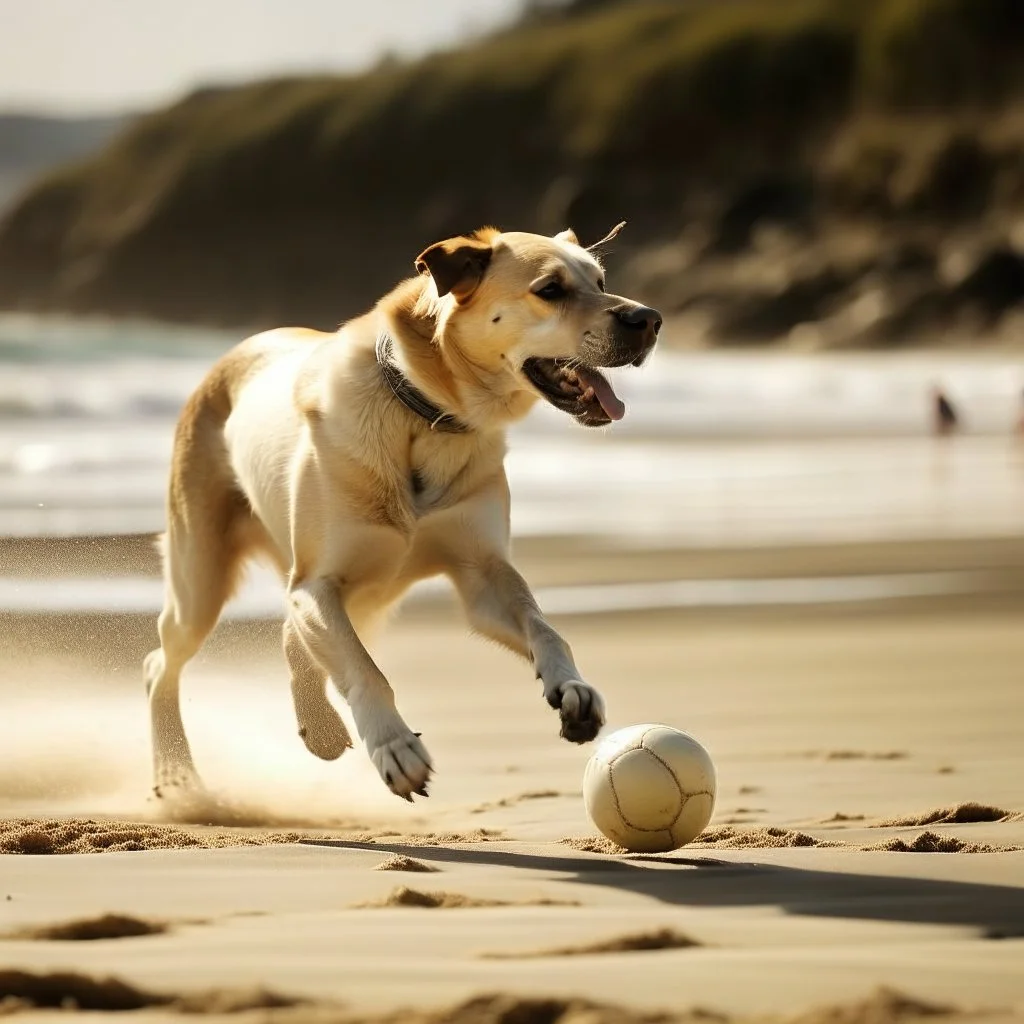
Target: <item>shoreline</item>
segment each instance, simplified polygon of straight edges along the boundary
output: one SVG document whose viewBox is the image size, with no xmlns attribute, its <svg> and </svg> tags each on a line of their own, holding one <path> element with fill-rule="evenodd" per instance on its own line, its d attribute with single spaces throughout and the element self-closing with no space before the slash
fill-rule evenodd
<svg viewBox="0 0 1024 1024">
<path fill-rule="evenodd" d="M 528 579 L 538 585 L 599 583 L 617 581 L 647 582 L 680 579 L 714 579 L 739 576 L 758 578 L 1005 569 L 1024 571 L 1024 522 L 1020 534 L 999 536 L 878 540 L 720 546 L 647 545 L 628 535 L 622 538 L 583 536 L 529 536 L 512 538 L 513 561 Z M 156 533 L 83 536 L 0 536 L 0 578 L 44 577 L 58 579 L 86 576 L 159 577 L 161 565 L 155 544 Z"/>
</svg>

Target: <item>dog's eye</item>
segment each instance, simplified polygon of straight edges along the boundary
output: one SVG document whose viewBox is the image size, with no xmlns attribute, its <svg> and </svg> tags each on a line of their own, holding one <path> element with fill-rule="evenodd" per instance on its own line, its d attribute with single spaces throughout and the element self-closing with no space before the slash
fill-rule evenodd
<svg viewBox="0 0 1024 1024">
<path fill-rule="evenodd" d="M 548 301 L 554 301 L 565 298 L 567 292 L 563 285 L 556 281 L 552 281 L 536 291 L 535 294 L 539 297 Z"/>
</svg>

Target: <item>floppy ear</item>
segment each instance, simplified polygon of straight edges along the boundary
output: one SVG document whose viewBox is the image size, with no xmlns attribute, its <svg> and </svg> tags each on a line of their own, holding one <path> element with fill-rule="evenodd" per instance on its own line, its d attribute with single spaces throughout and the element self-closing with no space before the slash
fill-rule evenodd
<svg viewBox="0 0 1024 1024">
<path fill-rule="evenodd" d="M 577 236 L 571 228 L 567 228 L 553 236 L 558 240 L 562 240 L 570 243 L 576 245 L 580 244 Z"/>
<path fill-rule="evenodd" d="M 439 297 L 451 292 L 460 303 L 468 300 L 481 282 L 492 256 L 492 248 L 488 243 L 464 236 L 459 236 L 432 245 L 422 252 L 415 261 L 415 267 L 419 273 L 429 272 L 435 284 Z"/>
</svg>

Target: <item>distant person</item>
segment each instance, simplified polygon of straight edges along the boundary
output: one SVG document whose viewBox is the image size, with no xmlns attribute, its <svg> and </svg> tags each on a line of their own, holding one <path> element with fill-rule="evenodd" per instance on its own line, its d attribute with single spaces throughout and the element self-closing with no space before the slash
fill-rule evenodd
<svg viewBox="0 0 1024 1024">
<path fill-rule="evenodd" d="M 949 436 L 959 427 L 959 417 L 951 401 L 941 388 L 936 386 L 932 388 L 933 408 L 933 432 L 938 436 Z"/>
</svg>

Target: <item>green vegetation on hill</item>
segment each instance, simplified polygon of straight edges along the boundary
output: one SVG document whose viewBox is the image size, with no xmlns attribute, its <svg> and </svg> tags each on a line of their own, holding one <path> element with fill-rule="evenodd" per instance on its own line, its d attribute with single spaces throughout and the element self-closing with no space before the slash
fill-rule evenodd
<svg viewBox="0 0 1024 1024">
<path fill-rule="evenodd" d="M 930 161 L 955 130 L 992 191 L 1001 179 L 976 133 L 1024 91 L 1024 4 L 1017 0 L 709 0 L 619 3 L 578 0 L 566 10 L 535 10 L 518 25 L 460 49 L 411 63 L 387 62 L 361 76 L 280 80 L 199 92 L 168 108 L 139 119 L 96 157 L 40 181 L 0 223 L 0 307 L 142 314 L 170 319 L 258 325 L 291 321 L 330 325 L 359 311 L 411 269 L 411 259 L 428 242 L 487 222 L 545 231 L 572 225 L 583 238 L 600 236 L 620 216 L 631 221 L 619 251 L 628 256 L 673 246 L 696 223 L 707 225 L 714 250 L 736 252 L 751 243 L 750 229 L 763 215 L 803 226 L 834 216 L 899 218 L 922 212 L 906 168 L 922 158 L 913 127 L 927 118 Z M 686 304 L 671 273 L 647 278 L 635 257 L 632 272 L 672 307 Z"/>
</svg>

